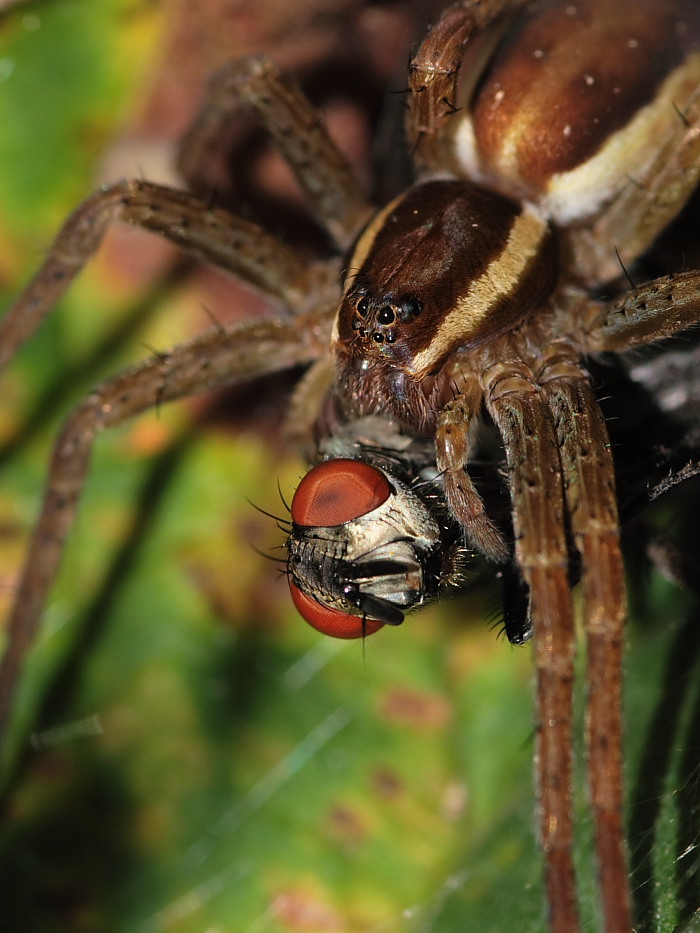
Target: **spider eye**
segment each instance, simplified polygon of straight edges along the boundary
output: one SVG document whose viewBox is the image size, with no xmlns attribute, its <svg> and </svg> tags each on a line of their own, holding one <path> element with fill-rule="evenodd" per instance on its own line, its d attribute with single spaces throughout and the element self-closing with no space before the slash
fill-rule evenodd
<svg viewBox="0 0 700 933">
<path fill-rule="evenodd" d="M 423 309 L 423 302 L 415 296 L 411 295 L 404 295 L 401 299 L 400 306 L 404 316 L 407 318 L 414 318 L 420 315 Z"/>
<path fill-rule="evenodd" d="M 381 471 L 364 462 L 350 459 L 335 459 L 323 462 L 309 471 L 298 486 L 291 503 L 291 516 L 294 523 L 304 526 L 330 527 L 346 523 L 378 508 L 391 494 L 389 483 Z"/>
<path fill-rule="evenodd" d="M 394 312 L 391 307 L 385 306 L 378 312 L 377 319 L 378 323 L 382 325 L 386 325 L 391 324 L 395 320 L 395 316 Z"/>
<path fill-rule="evenodd" d="M 382 628 L 384 623 L 374 620 L 342 612 L 324 605 L 302 591 L 290 580 L 290 590 L 293 602 L 297 610 L 306 622 L 321 633 L 333 637 L 345 639 L 352 639 L 370 635 Z"/>
<path fill-rule="evenodd" d="M 358 302 L 356 307 L 358 312 L 362 317 L 366 317 L 369 307 L 369 301 L 367 297 L 363 296 Z"/>
</svg>

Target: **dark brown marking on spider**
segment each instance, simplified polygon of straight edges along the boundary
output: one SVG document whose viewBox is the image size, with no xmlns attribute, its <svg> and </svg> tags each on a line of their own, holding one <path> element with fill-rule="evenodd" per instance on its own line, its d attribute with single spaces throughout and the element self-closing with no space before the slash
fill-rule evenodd
<svg viewBox="0 0 700 933">
<path fill-rule="evenodd" d="M 610 4 L 602 17 L 599 0 L 578 0 L 570 5 L 536 3 L 523 10 L 480 81 L 472 102 L 473 118 L 481 156 L 485 163 L 507 160 L 513 171 L 535 190 L 544 190 L 553 175 L 577 168 L 594 156 L 609 139 L 654 100 L 661 84 L 691 51 L 698 52 L 697 36 L 700 32 L 700 6 L 693 0 L 651 0 L 638 6 L 632 17 L 625 5 Z"/>
<path fill-rule="evenodd" d="M 338 314 L 334 344 L 340 384 L 352 387 L 352 401 L 362 413 L 376 411 L 375 405 L 389 406 L 401 421 L 426 423 L 429 410 L 444 404 L 451 390 L 445 379 L 436 378 L 449 354 L 476 346 L 517 325 L 546 300 L 557 278 L 556 238 L 540 215 L 507 199 L 458 181 L 433 181 L 410 189 L 376 217 L 362 234 L 349 261 L 345 293 Z M 382 392 L 381 384 L 394 386 L 394 392 Z"/>
</svg>

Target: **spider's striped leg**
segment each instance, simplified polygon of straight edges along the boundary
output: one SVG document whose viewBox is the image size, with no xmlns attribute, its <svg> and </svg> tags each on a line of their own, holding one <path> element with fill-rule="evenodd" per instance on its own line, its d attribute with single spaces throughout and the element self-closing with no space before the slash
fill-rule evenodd
<svg viewBox="0 0 700 933">
<path fill-rule="evenodd" d="M 592 303 L 583 317 L 589 318 L 579 339 L 588 352 L 618 352 L 663 338 L 698 324 L 700 320 L 700 271 L 692 270 L 659 278 L 643 284 L 626 292 L 621 296 L 605 303 Z"/>
<path fill-rule="evenodd" d="M 334 383 L 334 371 L 330 354 L 326 352 L 311 366 L 305 371 L 296 384 L 290 399 L 285 421 L 285 436 L 290 445 L 301 454 L 308 463 L 313 463 L 318 455 L 318 439 L 319 413 L 323 416 L 326 401 L 331 395 Z"/>
<path fill-rule="evenodd" d="M 299 318 L 247 322 L 224 330 L 213 330 L 166 353 L 150 358 L 103 383 L 68 417 L 54 449 L 41 512 L 34 530 L 7 630 L 7 648 L 0 662 L 0 735 L 7 724 L 13 692 L 25 656 L 35 640 L 45 599 L 58 569 L 64 544 L 71 527 L 87 473 L 94 439 L 98 432 L 168 401 L 223 387 L 313 361 L 326 352 L 333 309 L 321 306 L 317 310 Z"/>
<path fill-rule="evenodd" d="M 613 465 L 606 428 L 587 376 L 572 358 L 567 359 L 558 347 L 544 365 L 541 379 L 549 396 L 557 427 L 567 504 L 574 541 L 581 558 L 585 629 L 587 642 L 587 726 L 589 782 L 594 815 L 604 931 L 608 933 L 631 933 L 631 904 L 622 817 L 623 803 L 622 712 L 622 659 L 626 598 Z"/>
<path fill-rule="evenodd" d="M 100 189 L 79 206 L 63 226 L 38 272 L 0 322 L 0 370 L 6 365 L 23 342 L 30 337 L 98 247 L 109 224 L 116 219 L 159 233 L 192 255 L 232 273 L 274 299 L 294 313 L 310 307 L 309 296 L 321 282 L 329 278 L 324 266 L 311 267 L 280 241 L 255 224 L 244 220 L 223 210 L 211 208 L 191 194 L 133 179 Z"/>
<path fill-rule="evenodd" d="M 294 173 L 316 218 L 340 247 L 348 247 L 368 214 L 370 206 L 350 166 L 329 135 L 315 110 L 293 81 L 281 72 L 266 56 L 259 55 L 233 60 L 222 67 L 212 78 L 201 110 L 183 142 L 179 159 L 180 170 L 195 191 L 201 186 L 200 173 L 212 153 L 219 152 L 223 130 L 242 105 L 252 107 Z"/>
<path fill-rule="evenodd" d="M 510 476 L 516 556 L 529 589 L 537 680 L 537 747 L 536 766 L 539 832 L 546 862 L 546 883 L 551 933 L 576 933 L 579 929 L 573 861 L 572 768 L 572 698 L 574 674 L 575 638 L 572 601 L 569 586 L 563 491 L 557 439 L 549 407 L 529 368 L 521 364 L 497 363 L 484 374 L 487 406 L 503 438 Z"/>
<path fill-rule="evenodd" d="M 407 134 L 417 167 L 427 172 L 444 171 L 446 162 L 446 150 L 451 144 L 446 138 L 451 118 L 457 113 L 457 84 L 464 51 L 472 38 L 502 14 L 522 6 L 525 0 L 463 0 L 447 8 L 428 33 L 409 63 L 409 78 L 410 100 L 407 121 Z"/>
</svg>

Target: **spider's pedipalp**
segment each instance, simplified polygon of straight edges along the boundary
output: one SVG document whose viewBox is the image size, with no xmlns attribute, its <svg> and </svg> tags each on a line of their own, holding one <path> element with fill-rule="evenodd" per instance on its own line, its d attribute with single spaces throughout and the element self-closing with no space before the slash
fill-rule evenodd
<svg viewBox="0 0 700 933">
<path fill-rule="evenodd" d="M 463 526 L 469 543 L 480 552 L 496 562 L 504 562 L 508 557 L 508 547 L 501 533 L 487 515 L 484 504 L 467 471 L 469 456 L 469 430 L 470 424 L 481 403 L 481 390 L 476 379 L 469 380 L 465 377 L 459 394 L 443 408 L 438 418 L 435 437 L 436 464 L 443 477 L 445 496 L 451 511 Z"/>
</svg>

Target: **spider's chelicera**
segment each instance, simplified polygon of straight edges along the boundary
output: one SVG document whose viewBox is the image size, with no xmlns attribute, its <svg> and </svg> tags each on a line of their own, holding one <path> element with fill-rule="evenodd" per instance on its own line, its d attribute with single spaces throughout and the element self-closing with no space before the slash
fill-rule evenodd
<svg viewBox="0 0 700 933">
<path fill-rule="evenodd" d="M 286 314 L 213 331 L 122 373 L 98 387 L 68 420 L 56 445 L 44 504 L 16 601 L 0 679 L 0 714 L 4 721 L 24 652 L 34 636 L 85 477 L 95 433 L 165 401 L 301 365 L 308 367 L 293 407 L 295 437 L 314 438 L 317 463 L 292 501 L 289 574 L 294 602 L 311 624 L 340 637 L 368 635 L 457 582 L 470 551 L 502 567 L 515 562 L 528 598 L 526 618 L 509 633 L 517 641 L 532 631 L 537 678 L 537 744 L 538 824 L 545 861 L 550 930 L 571 933 L 579 929 L 572 849 L 572 693 L 575 638 L 570 582 L 580 575 L 587 646 L 588 775 L 599 864 L 602 926 L 606 933 L 630 933 L 633 926 L 622 822 L 621 674 L 625 595 L 613 466 L 607 431 L 584 361 L 586 356 L 621 351 L 691 327 L 700 317 L 700 272 L 688 271 L 627 289 L 624 276 L 687 202 L 700 173 L 700 7 L 695 0 L 463 0 L 445 11 L 410 61 L 407 133 L 418 182 L 374 214 L 352 173 L 300 92 L 263 57 L 234 62 L 215 77 L 208 103 L 186 141 L 183 166 L 201 161 L 241 101 L 255 109 L 297 176 L 316 218 L 332 237 L 342 258 L 310 264 L 258 226 L 181 192 L 134 180 L 99 190 L 68 219 L 44 265 L 1 324 L 0 363 L 5 363 L 58 299 L 114 218 L 158 231 L 195 255 L 231 271 L 286 307 Z M 493 513 L 470 474 L 470 429 L 483 415 L 497 428 L 504 447 L 512 514 L 506 522 Z"/>
</svg>

